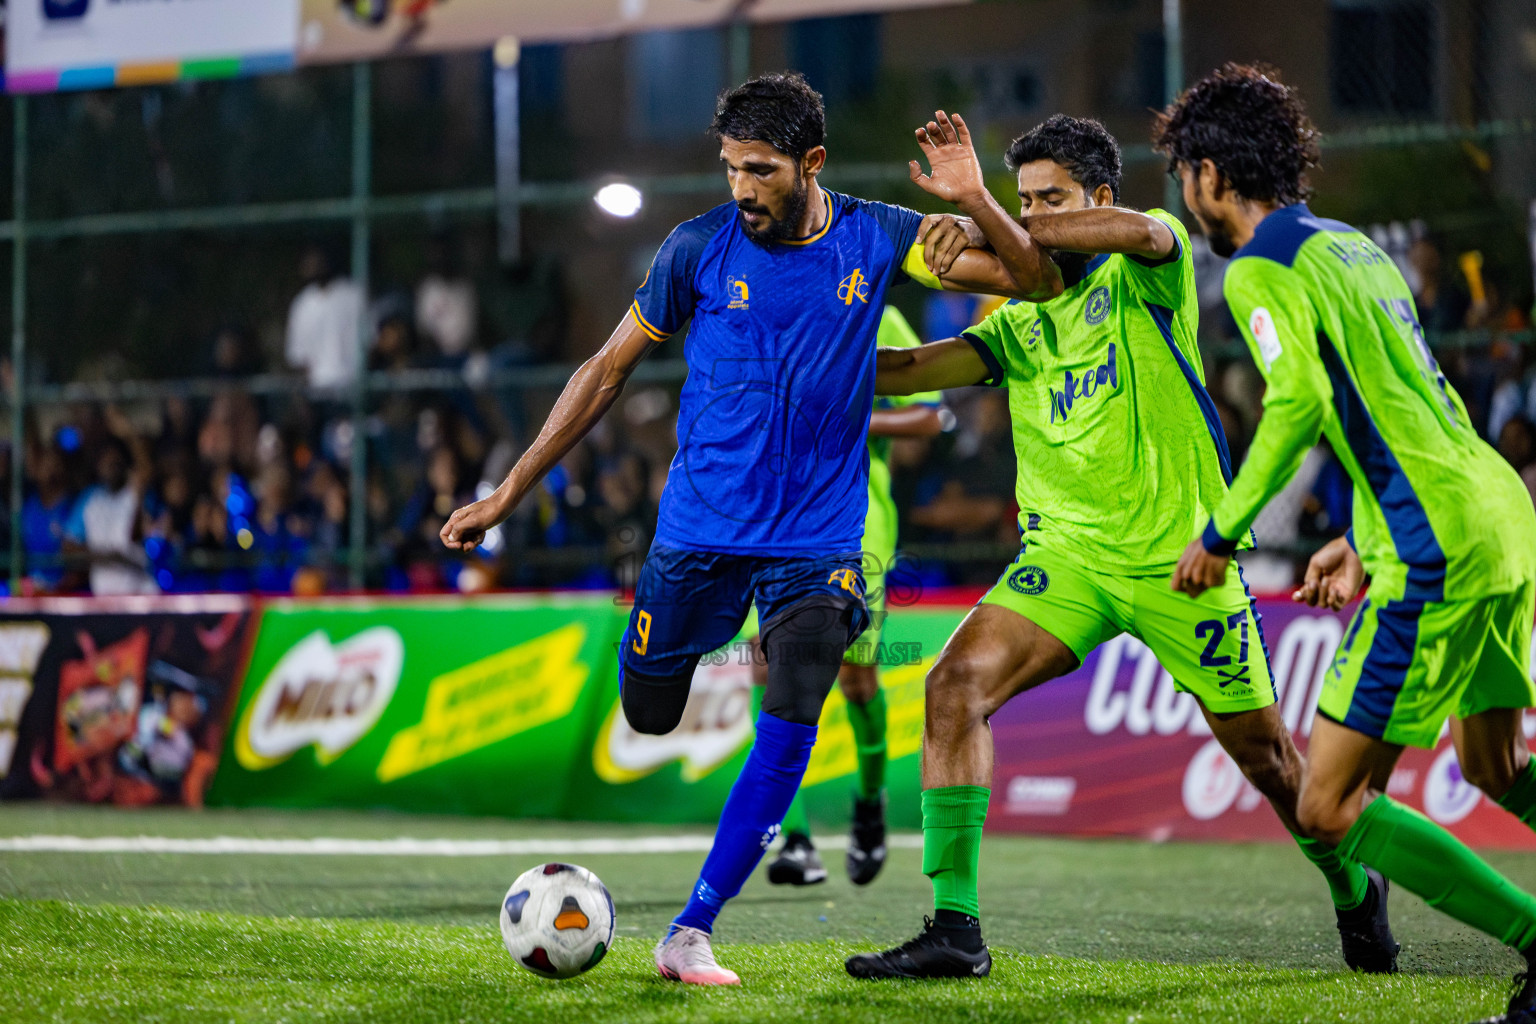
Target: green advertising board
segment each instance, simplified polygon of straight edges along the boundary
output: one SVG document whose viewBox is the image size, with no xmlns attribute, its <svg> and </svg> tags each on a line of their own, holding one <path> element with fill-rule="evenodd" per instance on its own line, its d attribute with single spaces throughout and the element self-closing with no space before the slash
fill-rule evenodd
<svg viewBox="0 0 1536 1024">
<path fill-rule="evenodd" d="M 752 739 L 750 648 L 740 640 L 703 659 L 682 725 L 665 737 L 640 735 L 629 728 L 619 707 L 616 653 L 629 611 L 609 594 L 272 603 L 265 609 L 209 803 L 235 806 L 387 807 L 413 811 L 621 821 L 714 822 Z M 922 732 L 924 675 L 964 609 L 895 609 L 886 620 L 881 676 L 890 709 L 890 819 L 898 828 L 918 825 L 918 756 Z M 833 690 L 804 784 L 811 816 L 830 822 L 845 822 L 856 757 L 844 699 Z"/>
</svg>

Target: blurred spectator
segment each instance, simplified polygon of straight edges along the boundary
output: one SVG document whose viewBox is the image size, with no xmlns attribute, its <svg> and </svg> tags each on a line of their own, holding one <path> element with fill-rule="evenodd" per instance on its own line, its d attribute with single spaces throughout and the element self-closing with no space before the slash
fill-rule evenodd
<svg viewBox="0 0 1536 1024">
<path fill-rule="evenodd" d="M 63 453 L 57 444 L 46 444 L 36 448 L 28 458 L 29 492 L 24 499 L 21 521 L 21 539 L 28 562 L 28 578 L 31 586 L 44 594 L 61 589 L 67 577 L 61 560 L 67 527 L 74 505 L 68 484 Z"/>
<path fill-rule="evenodd" d="M 601 505 L 598 518 L 606 533 L 605 547 L 607 561 L 612 570 L 614 583 L 625 591 L 633 590 L 637 582 L 639 569 L 650 546 L 656 511 L 649 499 L 650 469 L 644 457 L 636 452 L 625 452 L 606 458 L 599 467 L 597 484 Z"/>
<path fill-rule="evenodd" d="M 244 330 L 226 325 L 215 334 L 210 355 L 210 370 L 213 377 L 238 378 L 253 375 L 262 369 L 252 340 Z"/>
<path fill-rule="evenodd" d="M 460 365 L 474 344 L 478 317 L 477 293 L 474 284 L 462 273 L 453 254 L 452 241 L 445 235 L 439 234 L 432 239 L 428 249 L 428 271 L 417 286 L 415 300 L 417 331 L 433 348 L 434 361 L 447 365 Z"/>
<path fill-rule="evenodd" d="M 1409 260 L 1419 280 L 1419 290 L 1414 294 L 1419 323 L 1430 336 L 1440 333 L 1453 332 L 1463 329 L 1470 306 L 1470 299 L 1450 283 L 1450 275 L 1446 272 L 1441 247 L 1433 236 L 1426 235 L 1413 243 L 1409 251 Z"/>
<path fill-rule="evenodd" d="M 106 408 L 106 421 L 111 434 L 96 459 L 96 483 L 79 498 L 65 531 L 65 547 L 79 547 L 90 554 L 90 591 L 97 596 L 159 593 L 159 587 L 145 570 L 146 560 L 140 532 L 140 511 L 153 470 L 145 442 L 135 434 L 132 425 L 116 407 Z"/>
<path fill-rule="evenodd" d="M 364 297 L 360 288 L 349 279 L 340 276 L 332 257 L 320 246 L 310 246 L 301 258 L 300 271 L 304 286 L 290 305 L 284 351 L 287 362 L 292 367 L 305 370 L 310 387 L 337 387 L 349 384 L 355 376 L 354 358 L 364 311 Z"/>
<path fill-rule="evenodd" d="M 1514 416 L 1505 422 L 1499 436 L 1498 450 L 1521 476 L 1532 496 L 1533 503 L 1536 503 L 1536 430 L 1531 420 L 1523 416 Z"/>
<path fill-rule="evenodd" d="M 412 590 L 435 590 L 450 585 L 459 565 L 441 557 L 440 531 L 454 510 L 475 500 L 473 490 L 454 450 L 446 445 L 440 445 L 428 455 L 425 480 L 407 502 L 390 534 L 395 565 L 404 571 L 406 585 Z"/>
</svg>

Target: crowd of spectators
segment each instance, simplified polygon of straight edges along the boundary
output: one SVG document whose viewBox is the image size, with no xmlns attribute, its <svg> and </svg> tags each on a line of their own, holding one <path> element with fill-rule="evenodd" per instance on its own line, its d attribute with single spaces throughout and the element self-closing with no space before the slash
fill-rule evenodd
<svg viewBox="0 0 1536 1024">
<path fill-rule="evenodd" d="M 32 411 L 21 460 L 0 452 L 0 476 L 24 473 L 21 539 L 26 557 L 25 593 L 129 594 L 214 590 L 314 594 L 349 588 L 354 514 L 361 519 L 367 588 L 419 592 L 508 586 L 630 587 L 651 540 L 659 497 L 675 447 L 676 384 L 632 385 L 611 415 L 570 453 L 473 557 L 450 556 L 437 540 L 448 514 L 499 483 L 542 420 L 555 392 L 531 394 L 516 386 L 477 386 L 489 372 L 534 362 L 523 338 L 485 340 L 477 288 L 438 239 L 419 282 L 370 300 L 321 248 L 306 251 L 283 337 L 281 366 L 262 358 L 250 332 L 222 329 L 209 341 L 205 373 L 228 382 L 209 397 L 173 397 L 133 403 L 40 406 Z M 915 584 L 989 584 L 1017 539 L 1013 453 L 1005 393 L 977 387 L 949 393 L 949 429 L 934 438 L 895 438 L 890 455 L 903 545 L 931 554 L 944 544 L 951 556 L 907 559 L 904 571 Z M 1536 374 L 1527 316 L 1467 257 L 1448 261 L 1434 238 L 1383 228 L 1384 245 L 1404 267 L 1441 371 L 1463 397 L 1473 422 L 1536 491 Z M 1350 525 L 1350 482 L 1325 443 L 1255 525 L 1262 550 L 1249 560 L 1256 587 L 1288 587 L 1301 554 Z M 1220 306 L 1219 263 L 1199 255 L 1207 382 L 1239 463 L 1262 410 L 1263 385 Z M 365 370 L 453 369 L 464 385 L 438 390 L 382 389 L 371 394 L 362 439 L 354 436 L 349 389 L 356 378 L 355 339 L 361 329 L 369 340 Z M 955 296 L 934 296 L 928 328 L 976 312 L 955 306 Z M 253 392 L 254 373 L 287 372 L 294 386 Z M 366 444 L 359 510 L 353 448 Z"/>
</svg>

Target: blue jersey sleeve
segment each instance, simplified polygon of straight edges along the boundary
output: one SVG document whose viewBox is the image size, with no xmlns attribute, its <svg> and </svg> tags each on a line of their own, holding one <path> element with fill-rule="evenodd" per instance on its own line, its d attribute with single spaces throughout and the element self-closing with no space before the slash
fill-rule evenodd
<svg viewBox="0 0 1536 1024">
<path fill-rule="evenodd" d="M 691 317 L 698 298 L 694 283 L 701 254 L 722 223 L 721 207 L 710 213 L 686 222 L 674 229 L 657 252 L 645 279 L 636 294 L 631 310 L 639 326 L 655 341 L 660 341 L 681 329 Z M 734 213 L 734 205 L 728 207 Z"/>
<path fill-rule="evenodd" d="M 916 241 L 923 215 L 907 208 L 873 201 L 863 201 L 863 207 L 877 222 L 893 244 L 898 267 Z"/>
</svg>

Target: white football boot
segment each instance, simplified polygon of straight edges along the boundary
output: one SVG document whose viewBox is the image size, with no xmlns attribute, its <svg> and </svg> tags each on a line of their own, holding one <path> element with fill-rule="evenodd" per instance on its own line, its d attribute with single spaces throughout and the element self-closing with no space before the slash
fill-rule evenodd
<svg viewBox="0 0 1536 1024">
<path fill-rule="evenodd" d="M 740 983 L 739 975 L 718 965 L 713 954 L 708 933 L 692 927 L 679 927 L 659 942 L 654 951 L 655 961 L 659 972 L 663 977 L 689 984 L 712 985 L 735 985 Z"/>
</svg>

